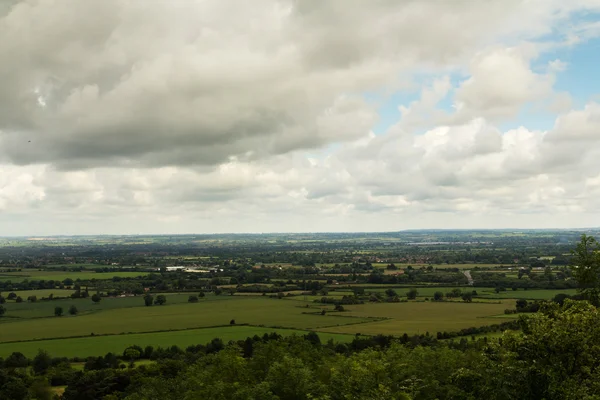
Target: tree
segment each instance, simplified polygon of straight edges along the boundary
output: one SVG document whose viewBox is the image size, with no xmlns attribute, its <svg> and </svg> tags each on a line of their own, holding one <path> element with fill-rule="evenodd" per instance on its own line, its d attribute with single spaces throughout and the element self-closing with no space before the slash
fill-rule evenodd
<svg viewBox="0 0 600 400">
<path fill-rule="evenodd" d="M 230 320 L 230 325 L 235 325 L 236 324 L 235 319 L 231 319 L 233 320 Z"/>
<path fill-rule="evenodd" d="M 43 375 L 50 367 L 52 363 L 52 360 L 50 356 L 47 351 L 43 350 L 39 350 L 37 354 L 32 361 L 32 368 L 36 375 Z"/>
<path fill-rule="evenodd" d="M 438 291 L 434 293 L 434 300 L 437 301 L 442 301 L 443 299 L 443 292 L 439 291 Z"/>
<path fill-rule="evenodd" d="M 141 357 L 141 353 L 138 349 L 131 347 L 130 347 L 125 350 L 123 354 L 125 359 L 129 360 L 131 362 Z"/>
<path fill-rule="evenodd" d="M 166 296 L 161 294 L 162 295 L 158 295 L 154 301 L 154 304 L 162 305 L 166 303 Z"/>
<path fill-rule="evenodd" d="M 204 298 L 205 296 L 205 295 L 204 291 L 200 291 L 198 295 L 199 298 Z"/>
<path fill-rule="evenodd" d="M 100 302 L 102 298 L 101 297 L 98 293 L 95 293 L 91 298 L 94 303 L 96 303 L 96 304 Z"/>
<path fill-rule="evenodd" d="M 409 300 L 413 300 L 416 299 L 417 295 L 418 295 L 418 291 L 417 290 L 413 288 L 414 289 L 409 290 L 406 295 Z"/>
<path fill-rule="evenodd" d="M 525 309 L 528 305 L 528 301 L 525 299 L 518 299 L 516 302 L 516 309 L 518 310 Z"/>
<path fill-rule="evenodd" d="M 33 295 L 31 297 L 30 295 L 27 299 L 27 301 L 32 302 L 32 303 L 37 302 L 37 296 Z"/>
<path fill-rule="evenodd" d="M 153 296 L 149 294 L 146 294 L 144 297 L 145 306 L 152 306 L 153 302 Z"/>
<path fill-rule="evenodd" d="M 62 316 L 63 312 L 63 308 L 59 306 L 56 306 L 54 310 L 54 315 L 59 317 Z"/>
<path fill-rule="evenodd" d="M 52 389 L 47 379 L 43 377 L 37 377 L 33 382 L 30 388 L 30 392 L 33 398 L 37 400 L 52 400 L 54 397 Z"/>
<path fill-rule="evenodd" d="M 29 364 L 29 360 L 20 352 L 12 352 L 11 355 L 4 360 L 4 366 L 5 366 L 9 368 L 23 368 L 28 366 Z"/>
<path fill-rule="evenodd" d="M 521 320 L 522 332 L 507 332 L 502 339 L 502 346 L 490 355 L 496 360 L 503 360 L 503 366 L 497 368 L 498 380 L 507 382 L 512 379 L 513 395 L 505 395 L 505 398 L 554 399 L 577 399 L 592 398 L 598 393 L 596 383 L 598 378 L 597 361 L 600 357 L 600 347 L 596 345 L 600 340 L 600 331 L 598 323 L 599 314 L 598 309 L 586 302 L 566 300 L 563 307 L 555 303 L 546 303 L 539 312 Z"/>
<path fill-rule="evenodd" d="M 472 294 L 469 292 L 464 292 L 461 297 L 464 302 L 472 302 Z"/>
<path fill-rule="evenodd" d="M 22 303 L 23 301 L 22 297 L 21 296 L 17 296 L 16 301 L 15 299 L 16 303 Z"/>
<path fill-rule="evenodd" d="M 4 306 L 0 305 L 0 317 L 4 315 L 6 311 L 6 308 Z"/>
<path fill-rule="evenodd" d="M 593 304 L 597 306 L 600 305 L 600 245 L 595 238 L 584 234 L 582 237 L 575 250 L 572 251 L 572 258 L 570 266 L 574 278 L 577 280 L 580 292 Z"/>
<path fill-rule="evenodd" d="M 198 302 L 198 296 L 192 295 L 191 294 L 188 298 L 188 302 L 193 303 Z"/>
<path fill-rule="evenodd" d="M 216 295 L 220 295 L 222 294 L 222 290 L 221 288 L 217 288 L 214 290 L 214 294 Z"/>
<path fill-rule="evenodd" d="M 397 296 L 397 294 L 395 290 L 390 288 L 386 290 L 385 293 L 387 297 L 393 297 Z"/>
<path fill-rule="evenodd" d="M 4 304 L 6 303 L 6 299 L 2 296 L 0 294 L 0 304 Z"/>
<path fill-rule="evenodd" d="M 12 292 L 11 291 L 8 295 L 7 299 L 10 300 L 15 300 L 17 297 L 16 293 Z"/>
<path fill-rule="evenodd" d="M 76 315 L 78 312 L 78 310 L 75 305 L 71 305 L 69 309 L 69 314 L 72 315 Z"/>
</svg>

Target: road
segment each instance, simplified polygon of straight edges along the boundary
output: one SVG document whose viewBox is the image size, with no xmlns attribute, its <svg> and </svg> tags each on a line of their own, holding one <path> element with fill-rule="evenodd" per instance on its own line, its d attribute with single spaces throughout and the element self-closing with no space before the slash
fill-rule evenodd
<svg viewBox="0 0 600 400">
<path fill-rule="evenodd" d="M 468 280 L 469 285 L 473 286 L 474 282 L 474 280 L 472 278 L 469 270 L 465 270 L 467 271 L 463 271 L 463 273 Z"/>
</svg>

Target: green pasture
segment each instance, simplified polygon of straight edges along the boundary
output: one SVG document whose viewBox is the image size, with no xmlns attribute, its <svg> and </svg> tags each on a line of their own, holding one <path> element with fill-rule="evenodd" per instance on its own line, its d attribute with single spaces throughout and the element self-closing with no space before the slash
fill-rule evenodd
<svg viewBox="0 0 600 400">
<path fill-rule="evenodd" d="M 475 263 L 453 264 L 427 264 L 405 263 L 394 263 L 394 265 L 400 269 L 404 269 L 411 265 L 415 269 L 419 269 L 423 267 L 427 267 L 430 265 L 436 269 L 448 269 L 455 268 L 463 270 L 470 270 L 478 267 L 481 269 L 489 269 L 498 268 L 503 266 L 507 267 L 511 265 L 501 264 L 495 264 Z M 384 268 L 391 263 L 386 263 L 382 265 Z M 397 271 L 389 270 L 389 273 L 399 272 Z"/>
<path fill-rule="evenodd" d="M 445 287 L 389 287 L 389 285 L 381 285 L 380 287 L 374 288 L 365 288 L 365 293 L 371 292 L 382 293 L 389 289 L 395 290 L 399 297 L 405 297 L 407 292 L 414 288 L 418 291 L 418 297 L 424 297 L 433 298 L 434 294 L 439 291 L 445 295 L 449 292 L 456 288 L 460 289 L 462 291 L 466 291 L 470 292 L 478 289 L 476 288 L 464 286 L 460 287 L 453 286 Z"/>
<path fill-rule="evenodd" d="M 550 300 L 558 294 L 562 294 L 573 295 L 577 294 L 577 289 L 527 289 L 529 290 L 519 289 L 515 291 L 508 289 L 508 290 L 497 293 L 492 289 L 488 288 L 474 288 L 478 291 L 478 296 L 483 296 L 487 298 L 508 299 L 548 300 Z"/>
<path fill-rule="evenodd" d="M 62 281 L 69 278 L 75 280 L 90 280 L 94 279 L 99 280 L 112 279 L 113 277 L 126 278 L 131 278 L 148 275 L 148 272 L 123 272 L 119 271 L 111 272 L 95 272 L 85 271 L 77 272 L 79 271 L 67 272 L 63 271 L 33 270 L 25 270 L 18 272 L 0 272 L 0 280 L 6 281 L 19 282 L 26 280 L 47 280 Z"/>
<path fill-rule="evenodd" d="M 143 347 L 147 346 L 160 347 L 168 347 L 176 345 L 184 349 L 189 345 L 205 344 L 216 338 L 222 339 L 225 343 L 231 340 L 242 340 L 248 337 L 261 336 L 267 333 L 276 332 L 283 336 L 307 334 L 309 331 L 289 329 L 277 329 L 248 326 L 227 326 L 223 327 L 183 330 L 178 331 L 147 333 L 76 338 L 47 340 L 0 344 L 0 357 L 5 357 L 16 351 L 20 352 L 31 358 L 35 356 L 40 348 L 47 351 L 53 356 L 60 357 L 82 357 L 103 355 L 109 352 L 120 354 L 129 346 L 136 345 Z M 318 333 L 322 342 L 332 339 L 337 342 L 348 342 L 354 339 L 354 335 L 323 333 Z"/>
<path fill-rule="evenodd" d="M 136 307 L 145 307 L 143 296 L 139 296 L 108 298 L 104 297 L 99 303 L 94 303 L 91 299 L 91 295 L 95 292 L 91 291 L 90 298 L 69 299 L 65 299 L 49 301 L 38 301 L 34 303 L 25 301 L 21 303 L 8 302 L 4 305 L 7 310 L 5 316 L 0 322 L 0 327 L 2 323 L 15 322 L 20 319 L 50 317 L 54 318 L 54 308 L 58 306 L 63 307 L 64 317 L 68 317 L 68 309 L 73 304 L 78 310 L 80 316 L 91 313 L 107 310 Z M 189 296 L 192 292 L 188 294 L 166 294 L 167 302 L 168 305 L 174 304 L 187 303 Z M 221 299 L 226 300 L 228 296 L 220 296 L 209 295 L 200 301 L 207 302 Z M 38 291 L 31 291 L 32 294 Z"/>
<path fill-rule="evenodd" d="M 420 334 L 428 332 L 434 334 L 439 331 L 456 331 L 464 328 L 482 326 L 497 323 L 491 316 L 500 314 L 513 305 L 511 301 L 504 301 L 500 303 L 431 302 L 378 303 L 344 306 L 346 310 L 343 314 L 355 317 L 374 317 L 387 319 L 364 324 L 331 327 L 323 329 L 324 332 L 361 334 L 374 335 L 378 334 L 399 335 L 404 333 L 413 334 Z"/>
<path fill-rule="evenodd" d="M 433 298 L 434 294 L 439 291 L 443 293 L 445 298 L 447 293 L 456 288 L 464 292 L 469 292 L 476 291 L 477 295 L 473 298 L 492 299 L 519 299 L 542 300 L 549 300 L 558 294 L 562 293 L 570 295 L 576 295 L 577 289 L 519 289 L 515 291 L 510 289 L 498 293 L 492 288 L 487 287 L 455 286 L 447 286 L 443 287 L 437 286 L 431 286 L 411 287 L 395 285 L 375 285 L 374 284 L 361 286 L 357 285 L 353 287 L 362 287 L 366 293 L 371 292 L 383 293 L 388 289 L 393 289 L 401 297 L 405 297 L 407 292 L 413 288 L 418 291 L 418 297 L 427 298 Z M 354 294 L 350 289 L 343 289 L 329 292 L 328 297 Z M 322 296 L 315 296 L 319 300 Z"/>
<path fill-rule="evenodd" d="M 56 297 L 68 297 L 75 291 L 71 289 L 39 289 L 37 290 L 12 290 L 10 291 L 6 290 L 2 291 L 2 296 L 7 297 L 9 293 L 14 292 L 18 296 L 25 300 L 30 296 L 36 296 L 39 300 L 43 297 L 48 297 L 52 294 Z"/>
<path fill-rule="evenodd" d="M 47 264 L 43 266 L 45 270 L 46 269 L 75 268 L 82 267 L 86 269 L 93 269 L 110 267 L 114 268 L 114 266 L 107 265 L 101 264 L 81 263 L 78 263 L 76 264 Z"/>
<path fill-rule="evenodd" d="M 107 309 L 76 316 L 69 316 L 25 319 L 7 318 L 10 314 L 10 308 L 0 324 L 0 342 L 5 342 L 68 337 L 108 334 L 135 333 L 168 330 L 210 327 L 228 325 L 232 318 L 239 324 L 263 325 L 267 327 L 279 327 L 316 330 L 320 328 L 366 322 L 370 321 L 369 317 L 353 316 L 337 312 L 320 315 L 320 308 L 306 307 L 296 302 L 252 296 L 215 296 L 223 300 L 215 301 L 202 301 L 195 303 L 170 304 L 167 299 L 167 305 L 147 307 L 143 306 Z M 138 302 L 143 302 L 142 298 L 137 298 Z"/>
</svg>

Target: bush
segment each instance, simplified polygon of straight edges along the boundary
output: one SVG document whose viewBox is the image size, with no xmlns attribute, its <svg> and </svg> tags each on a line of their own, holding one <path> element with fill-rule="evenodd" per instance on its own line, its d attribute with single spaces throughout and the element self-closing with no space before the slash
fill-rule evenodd
<svg viewBox="0 0 600 400">
<path fill-rule="evenodd" d="M 144 296 L 144 300 L 145 306 L 152 306 L 153 302 L 153 296 L 149 294 L 147 294 Z"/>
<path fill-rule="evenodd" d="M 418 291 L 415 289 L 411 289 L 406 293 L 407 299 L 412 300 L 416 299 L 417 295 L 418 295 Z"/>
</svg>

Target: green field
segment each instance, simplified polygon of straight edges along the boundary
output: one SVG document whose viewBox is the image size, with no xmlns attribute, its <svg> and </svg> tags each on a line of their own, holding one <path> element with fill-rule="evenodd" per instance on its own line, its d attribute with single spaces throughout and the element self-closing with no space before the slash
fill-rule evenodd
<svg viewBox="0 0 600 400">
<path fill-rule="evenodd" d="M 276 332 L 285 337 L 293 334 L 304 335 L 309 331 L 286 329 L 274 329 L 249 326 L 227 326 L 222 327 L 139 334 L 100 336 L 80 338 L 47 340 L 0 344 L 0 357 L 5 357 L 16 351 L 23 353 L 27 357 L 34 357 L 39 349 L 43 349 L 54 355 L 65 357 L 82 357 L 103 355 L 109 352 L 121 354 L 125 348 L 134 345 L 142 346 L 167 347 L 174 345 L 184 348 L 191 345 L 205 344 L 216 338 L 220 338 L 225 342 L 232 340 L 240 340 L 257 335 L 261 336 L 267 333 Z M 319 333 L 322 342 L 332 339 L 338 342 L 350 342 L 355 336 L 351 335 L 324 333 Z"/>
<path fill-rule="evenodd" d="M 58 268 L 77 268 L 82 267 L 86 269 L 101 268 L 109 267 L 113 267 L 114 266 L 97 264 L 85 263 L 73 263 L 71 264 L 47 264 L 42 267 L 45 268 L 53 269 Z"/>
<path fill-rule="evenodd" d="M 131 344 L 161 346 L 177 345 L 184 347 L 188 345 L 207 342 L 216 337 L 226 340 L 243 338 L 276 330 L 286 334 L 302 331 L 312 330 L 329 334 L 322 339 L 351 340 L 352 335 L 359 333 L 368 335 L 385 334 L 396 335 L 443 331 L 456 331 L 464 328 L 498 323 L 505 309 L 514 307 L 514 299 L 499 299 L 487 303 L 437 302 L 414 301 L 399 303 L 372 303 L 345 306 L 344 312 L 333 311 L 333 305 L 324 305 L 311 301 L 322 296 L 302 296 L 274 299 L 267 296 L 208 295 L 197 303 L 187 303 L 190 293 L 182 294 L 167 294 L 167 305 L 146 307 L 142 297 L 103 298 L 99 304 L 95 304 L 89 299 L 71 299 L 19 304 L 12 302 L 5 304 L 7 312 L 0 320 L 0 355 L 18 350 L 28 354 L 34 353 L 41 347 L 61 356 L 68 355 L 103 354 L 109 351 L 119 351 Z M 53 309 L 57 306 L 63 307 L 65 316 L 55 318 Z M 68 308 L 74 304 L 80 312 L 75 316 L 68 315 Z M 350 291 L 331 292 L 330 296 L 342 296 Z M 238 326 L 228 327 L 232 318 Z M 433 292 L 442 288 L 423 288 Z M 321 310 L 328 311 L 321 316 Z"/>
<path fill-rule="evenodd" d="M 142 296 L 134 296 L 130 297 L 104 298 L 98 303 L 94 303 L 90 298 L 69 299 L 65 299 L 50 301 L 39 301 L 35 303 L 26 302 L 16 303 L 13 301 L 9 301 L 4 305 L 7 310 L 4 320 L 0 320 L 0 326 L 4 323 L 13 322 L 17 319 L 30 318 L 54 317 L 54 308 L 58 306 L 62 307 L 66 318 L 70 306 L 73 305 L 79 310 L 79 316 L 89 313 L 122 308 L 140 307 L 144 305 L 144 300 Z M 190 294 L 167 294 L 166 296 L 168 305 L 175 304 L 186 303 Z M 202 300 L 205 302 L 219 300 L 227 300 L 228 296 L 213 296 L 211 295 Z M 33 294 L 40 291 L 29 291 Z M 38 293 L 38 300 L 41 296 Z"/>
<path fill-rule="evenodd" d="M 5 298 L 10 292 L 14 292 L 18 296 L 22 297 L 23 300 L 26 300 L 30 296 L 35 295 L 39 300 L 43 297 L 47 297 L 52 294 L 56 297 L 68 297 L 75 291 L 71 289 L 40 289 L 38 290 L 17 290 L 5 291 L 1 293 Z"/>
<path fill-rule="evenodd" d="M 500 304 L 492 303 L 435 302 L 376 303 L 345 306 L 347 315 L 355 317 L 373 317 L 386 318 L 386 320 L 372 322 L 372 323 L 322 329 L 324 332 L 339 333 L 358 333 L 370 335 L 381 334 L 396 335 L 405 333 L 412 334 L 421 334 L 427 332 L 434 334 L 439 331 L 456 331 L 463 328 L 490 325 L 498 322 L 490 317 L 503 313 L 505 309 L 512 306 L 512 301 L 504 301 Z"/>
<path fill-rule="evenodd" d="M 437 286 L 421 287 L 414 287 L 418 292 L 418 297 L 425 297 L 432 298 L 435 292 L 441 291 L 444 295 L 456 288 L 461 290 L 470 292 L 474 290 L 477 292 L 477 297 L 488 299 L 519 299 L 544 300 L 549 300 L 560 293 L 571 295 L 576 295 L 577 289 L 528 289 L 530 290 L 519 289 L 515 291 L 509 289 L 498 293 L 493 289 L 488 287 L 454 286 L 441 287 Z M 400 297 L 404 297 L 411 287 L 400 286 L 396 285 L 385 285 L 365 285 L 356 287 L 363 287 L 366 292 L 377 292 L 382 293 L 391 288 L 396 291 Z M 328 297 L 347 295 L 354 294 L 350 289 L 341 289 L 340 290 L 330 291 Z M 324 296 L 314 296 L 319 299 Z"/>
<path fill-rule="evenodd" d="M 477 267 L 484 269 L 490 269 L 510 266 L 514 267 L 514 265 L 504 264 L 469 263 L 459 264 L 436 264 L 402 263 L 393 263 L 398 269 L 404 269 L 410 266 L 415 269 L 418 269 L 424 267 L 432 266 L 436 269 L 446 269 L 455 268 L 468 270 Z M 383 269 L 388 273 L 398 273 L 398 270 L 386 270 L 386 266 L 392 263 L 371 263 L 374 268 Z M 317 264 L 317 266 L 325 269 L 333 267 L 336 264 L 332 263 L 326 264 Z M 350 265 L 343 263 L 339 265 Z"/>
<path fill-rule="evenodd" d="M 324 327 L 343 325 L 370 321 L 365 317 L 353 317 L 340 313 L 331 313 L 324 316 L 319 313 L 320 309 L 306 308 L 295 302 L 251 296 L 214 296 L 224 299 L 217 301 L 202 301 L 198 303 L 168 304 L 164 306 L 117 308 L 90 313 L 74 317 L 70 316 L 26 319 L 22 320 L 3 318 L 4 322 L 0 324 L 0 342 L 81 336 L 96 334 L 109 334 L 132 333 L 219 326 L 228 324 L 232 318 L 239 324 L 247 324 L 300 329 L 318 329 Z"/>
<path fill-rule="evenodd" d="M 62 281 L 69 278 L 75 280 L 90 280 L 94 279 L 98 280 L 107 279 L 111 279 L 114 277 L 127 278 L 131 278 L 148 275 L 148 272 L 122 272 L 118 271 L 112 272 L 96 272 L 84 271 L 80 272 L 50 271 L 24 270 L 19 272 L 0 272 L 0 280 L 6 281 L 19 282 L 26 280 L 47 280 Z"/>
<path fill-rule="evenodd" d="M 426 264 L 394 263 L 395 266 L 401 269 L 408 268 L 406 267 L 411 266 L 415 269 L 418 269 L 424 267 L 432 266 L 436 269 L 446 269 L 455 268 L 463 270 L 469 270 L 478 267 L 482 269 L 489 269 L 498 268 L 502 266 L 508 266 L 505 264 L 488 264 L 482 263 L 474 264 L 476 263 L 453 264 Z M 387 264 L 384 264 L 383 267 L 387 266 Z M 392 273 L 399 271 L 391 271 Z"/>
<path fill-rule="evenodd" d="M 478 292 L 478 296 L 484 296 L 489 298 L 508 299 L 510 298 L 515 299 L 542 300 L 549 300 L 558 294 L 562 294 L 573 295 L 577 294 L 577 289 L 532 289 L 526 290 L 520 289 L 516 291 L 510 290 L 504 291 L 497 293 L 493 290 L 489 288 L 475 288 Z"/>
</svg>

